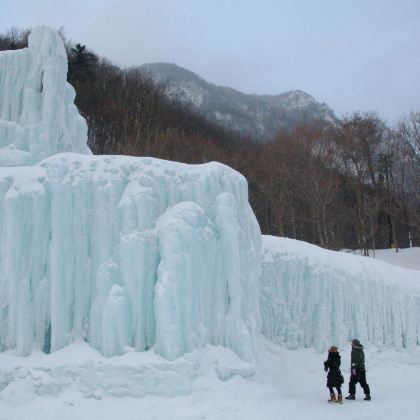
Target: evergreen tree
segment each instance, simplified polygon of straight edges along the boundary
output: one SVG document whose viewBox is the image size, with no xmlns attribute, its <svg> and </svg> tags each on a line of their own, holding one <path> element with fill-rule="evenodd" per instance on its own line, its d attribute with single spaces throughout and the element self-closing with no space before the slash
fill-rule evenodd
<svg viewBox="0 0 420 420">
<path fill-rule="evenodd" d="M 87 50 L 85 45 L 77 44 L 70 51 L 68 65 L 68 74 L 67 78 L 69 82 L 84 82 L 88 80 L 92 80 L 94 78 L 98 60 L 95 54 L 92 53 Z"/>
</svg>

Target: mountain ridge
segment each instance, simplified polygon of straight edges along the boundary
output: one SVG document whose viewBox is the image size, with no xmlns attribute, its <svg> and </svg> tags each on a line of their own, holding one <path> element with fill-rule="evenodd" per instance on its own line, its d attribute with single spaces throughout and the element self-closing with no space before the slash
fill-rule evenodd
<svg viewBox="0 0 420 420">
<path fill-rule="evenodd" d="M 217 85 L 207 81 L 196 73 L 172 63 L 146 63 L 138 68 L 150 75 L 156 81 L 164 82 L 167 87 L 167 95 L 171 98 L 190 105 L 210 120 L 226 128 L 237 132 L 242 135 L 259 140 L 268 140 L 281 130 L 290 128 L 299 123 L 310 120 L 321 119 L 328 121 L 336 121 L 337 119 L 332 110 L 324 103 L 318 102 L 309 94 L 301 90 L 293 90 L 274 95 L 266 94 L 248 94 L 230 87 Z"/>
</svg>

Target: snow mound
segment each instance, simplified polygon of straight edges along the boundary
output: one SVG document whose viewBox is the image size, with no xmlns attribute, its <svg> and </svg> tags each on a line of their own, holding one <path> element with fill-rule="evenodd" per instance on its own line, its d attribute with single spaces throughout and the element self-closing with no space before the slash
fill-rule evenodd
<svg viewBox="0 0 420 420">
<path fill-rule="evenodd" d="M 44 158 L 56 153 L 67 151 L 83 153 L 91 153 L 86 145 L 87 137 L 87 126 L 85 121 L 79 114 L 74 104 L 75 93 L 73 88 L 66 82 L 67 72 L 67 57 L 62 40 L 56 32 L 46 26 L 33 29 L 29 37 L 29 47 L 21 50 L 0 52 L 0 166 L 7 166 L 30 165 L 38 162 Z"/>
<path fill-rule="evenodd" d="M 258 225 L 248 202 L 247 182 L 243 176 L 222 164 L 188 165 L 154 159 L 117 156 L 95 156 L 66 153 L 53 156 L 32 167 L 0 168 L 0 350 L 15 349 L 19 355 L 28 355 L 34 347 L 47 352 L 62 348 L 78 338 L 85 339 L 107 356 L 122 354 L 129 346 L 141 351 L 154 347 L 159 354 L 172 359 L 207 343 L 229 347 L 246 360 L 252 360 L 254 340 L 260 328 L 258 293 L 261 237 Z"/>
<path fill-rule="evenodd" d="M 345 403 L 343 409 L 333 407 L 325 401 L 329 396 L 322 364 L 328 354 L 321 354 L 313 349 L 290 350 L 266 340 L 259 341 L 257 370 L 252 378 L 238 374 L 231 376 L 234 371 L 241 371 L 246 376 L 247 365 L 228 349 L 208 346 L 172 361 L 168 361 L 151 352 L 130 352 L 114 358 L 105 358 L 85 343 L 75 343 L 66 348 L 48 355 L 36 353 L 27 358 L 13 356 L 7 353 L 0 353 L 0 409 L 2 418 L 17 420 L 89 420 L 144 419 L 165 420 L 172 419 L 205 420 L 271 420 L 275 419 L 312 420 L 324 420 L 331 417 L 331 410 L 340 410 L 339 420 L 395 419 L 418 420 L 418 406 L 412 403 L 420 397 L 418 382 L 420 371 L 420 348 L 409 351 L 366 349 L 365 354 L 368 381 L 372 389 L 373 403 L 365 403 L 359 386 L 355 402 Z M 342 362 L 341 370 L 347 381 L 350 375 L 350 344 L 341 349 Z M 219 375 L 218 361 L 222 361 L 231 372 L 222 371 L 223 377 Z M 412 390 L 396 396 L 396 391 L 402 388 Z"/>
<path fill-rule="evenodd" d="M 109 397 L 123 397 L 142 398 L 146 396 L 173 397 L 188 395 L 192 392 L 195 380 L 202 374 L 224 382 L 235 376 L 246 378 L 255 374 L 255 366 L 247 363 L 242 360 L 230 350 L 221 347 L 207 346 L 189 353 L 171 362 L 152 351 L 144 352 L 130 352 L 114 358 L 107 358 L 103 356 L 86 343 L 74 343 L 69 346 L 52 354 L 34 353 L 27 359 L 4 353 L 0 354 L 0 402 L 5 401 L 11 405 L 25 399 L 31 400 L 38 397 L 47 398 L 63 398 L 71 390 L 84 398 L 90 398 L 98 400 Z"/>
<path fill-rule="evenodd" d="M 363 342 L 380 347 L 389 346 L 409 348 L 420 344 L 420 273 L 363 257 L 330 251 L 300 241 L 263 235 L 263 245 L 261 287 L 261 298 L 262 334 L 275 342 L 292 348 L 313 346 L 321 352 L 333 344 L 343 345 L 355 336 Z"/>
</svg>

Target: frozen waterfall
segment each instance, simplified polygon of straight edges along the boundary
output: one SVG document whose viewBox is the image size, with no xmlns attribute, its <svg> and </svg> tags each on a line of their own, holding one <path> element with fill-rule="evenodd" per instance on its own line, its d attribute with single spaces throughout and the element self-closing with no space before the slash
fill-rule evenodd
<svg viewBox="0 0 420 420">
<path fill-rule="evenodd" d="M 20 355 L 28 355 L 32 350 L 55 351 L 78 339 L 84 339 L 107 356 L 120 354 L 130 347 L 140 351 L 153 348 L 169 360 L 208 343 L 232 349 L 245 360 L 253 360 L 255 339 L 260 329 L 258 286 L 260 263 L 261 236 L 257 222 L 248 202 L 247 181 L 238 173 L 222 164 L 188 165 L 154 159 L 117 156 L 92 156 L 86 145 L 86 124 L 74 105 L 74 90 L 66 81 L 67 67 L 66 54 L 60 37 L 48 27 L 32 30 L 27 50 L 0 52 L 0 350 L 13 349 Z"/>
<path fill-rule="evenodd" d="M 367 344 L 383 347 L 409 348 L 420 344 L 420 272 L 401 268 L 364 257 L 326 250 L 304 242 L 285 238 L 263 236 L 263 245 L 261 287 L 261 303 L 262 331 L 265 336 L 275 342 L 292 348 L 313 346 L 322 352 L 332 345 L 344 346 L 355 336 Z"/>
<path fill-rule="evenodd" d="M 33 30 L 29 37 L 29 47 L 21 50 L 0 52 L 0 167 L 9 166 L 30 165 L 38 162 L 42 159 L 56 153 L 68 151 L 91 154 L 86 144 L 87 138 L 87 128 L 85 120 L 80 116 L 74 104 L 75 93 L 73 87 L 66 82 L 67 74 L 67 58 L 62 40 L 56 32 L 46 27 L 40 27 Z"/>
<path fill-rule="evenodd" d="M 154 347 L 161 354 L 171 359 L 206 343 L 225 346 L 234 350 L 245 359 L 252 359 L 253 341 L 259 329 L 258 282 L 261 238 L 258 225 L 248 203 L 246 179 L 228 167 L 215 163 L 193 166 L 147 158 L 135 158 L 119 156 L 94 156 L 66 153 L 53 156 L 32 167 L 0 168 L 0 349 L 16 348 L 19 354 L 28 354 L 34 346 L 47 351 L 61 348 L 78 338 L 84 338 L 108 356 L 122 353 L 127 345 L 142 351 Z"/>
</svg>

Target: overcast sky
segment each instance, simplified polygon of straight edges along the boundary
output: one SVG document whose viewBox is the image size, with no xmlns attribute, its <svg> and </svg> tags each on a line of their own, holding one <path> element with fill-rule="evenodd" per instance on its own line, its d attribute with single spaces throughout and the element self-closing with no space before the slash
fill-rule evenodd
<svg viewBox="0 0 420 420">
<path fill-rule="evenodd" d="M 294 89 L 301 89 L 331 106 L 338 116 L 355 111 L 376 111 L 391 122 L 412 109 L 420 110 L 420 0 L 88 0 L 0 0 L 0 33 L 15 26 L 24 28 L 44 24 L 57 28 L 64 27 L 66 34 L 72 41 L 82 43 L 119 65 L 128 66 L 152 62 L 172 62 L 195 72 L 210 82 L 232 87 L 248 93 L 266 93 L 275 94 Z"/>
</svg>

